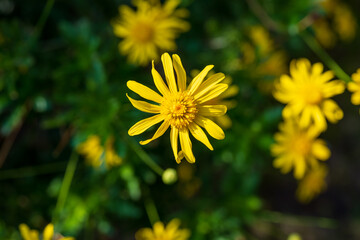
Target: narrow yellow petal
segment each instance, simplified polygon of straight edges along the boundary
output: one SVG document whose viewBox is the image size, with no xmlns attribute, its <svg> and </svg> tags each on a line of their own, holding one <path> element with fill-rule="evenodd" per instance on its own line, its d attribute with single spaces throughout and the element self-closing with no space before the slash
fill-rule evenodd
<svg viewBox="0 0 360 240">
<path fill-rule="evenodd" d="M 48 224 L 45 228 L 43 232 L 43 240 L 51 240 L 54 234 L 54 226 L 51 222 L 50 224 Z"/>
<path fill-rule="evenodd" d="M 195 118 L 195 122 L 202 127 L 205 128 L 209 135 L 216 139 L 221 140 L 225 138 L 225 135 L 222 129 L 215 123 L 209 119 L 199 115 Z"/>
<path fill-rule="evenodd" d="M 174 67 L 177 75 L 177 82 L 179 90 L 180 91 L 182 92 L 186 90 L 186 73 L 181 61 L 180 57 L 176 54 L 174 54 L 172 55 Z"/>
<path fill-rule="evenodd" d="M 320 160 L 326 160 L 330 157 L 331 153 L 327 146 L 326 145 L 325 141 L 321 140 L 322 139 L 318 139 L 313 143 L 312 148 L 312 153 L 314 156 Z"/>
<path fill-rule="evenodd" d="M 161 57 L 161 61 L 162 61 L 165 74 L 167 83 L 168 83 L 169 88 L 172 93 L 176 93 L 177 91 L 173 66 L 171 58 L 169 54 L 168 53 L 164 53 Z"/>
<path fill-rule="evenodd" d="M 203 106 L 199 106 L 199 114 L 203 115 L 204 116 L 211 116 L 209 117 L 221 116 L 225 114 L 227 110 L 227 107 L 224 105 L 201 105 Z"/>
<path fill-rule="evenodd" d="M 194 98 L 197 99 L 204 95 L 205 94 L 209 91 L 217 84 L 222 81 L 225 77 L 226 76 L 222 73 L 216 73 L 203 82 L 195 92 L 194 94 Z"/>
<path fill-rule="evenodd" d="M 228 85 L 226 84 L 218 84 L 211 90 L 202 96 L 201 98 L 195 100 L 200 104 L 204 103 L 215 98 L 225 91 L 228 87 Z"/>
<path fill-rule="evenodd" d="M 133 125 L 128 131 L 128 134 L 131 136 L 138 135 L 142 133 L 152 126 L 160 122 L 165 119 L 165 116 L 161 114 L 159 114 L 142 120 Z"/>
<path fill-rule="evenodd" d="M 163 80 L 161 76 L 157 71 L 154 66 L 154 61 L 152 61 L 152 70 L 151 70 L 153 78 L 155 85 L 159 91 L 163 96 L 166 96 L 170 94 L 170 92 L 168 88 Z"/>
<path fill-rule="evenodd" d="M 208 65 L 192 80 L 188 87 L 189 93 L 192 94 L 194 93 L 201 84 L 203 80 L 208 73 L 214 66 L 215 65 Z"/>
<path fill-rule="evenodd" d="M 208 139 L 206 135 L 202 129 L 196 124 L 194 123 L 190 123 L 189 125 L 189 129 L 191 133 L 194 137 L 196 139 L 201 142 L 211 150 L 213 150 L 213 148 Z"/>
<path fill-rule="evenodd" d="M 178 152 L 178 139 L 179 133 L 178 128 L 174 127 L 171 127 L 170 136 L 170 140 L 174 156 L 177 163 L 180 163 L 182 158 L 183 157 L 179 157 Z"/>
<path fill-rule="evenodd" d="M 343 113 L 343 112 L 336 102 L 334 100 L 330 99 L 323 101 L 323 111 L 326 117 L 330 122 L 335 123 L 342 119 L 344 114 Z"/>
<path fill-rule="evenodd" d="M 135 81 L 131 81 L 131 80 L 127 82 L 127 84 L 128 88 L 142 97 L 149 100 L 159 103 L 161 103 L 163 99 L 160 95 L 151 89 Z"/>
<path fill-rule="evenodd" d="M 188 129 L 185 128 L 181 128 L 179 131 L 180 142 L 182 150 L 183 153 L 186 159 L 189 163 L 195 163 L 195 158 L 192 151 L 192 144 L 189 136 L 189 132 Z"/>
<path fill-rule="evenodd" d="M 141 146 L 142 145 L 145 145 L 154 140 L 163 135 L 169 127 L 170 126 L 170 122 L 169 120 L 165 120 L 160 126 L 151 139 L 146 140 L 144 141 L 140 141 Z"/>
<path fill-rule="evenodd" d="M 158 105 L 156 105 L 148 103 L 149 102 L 135 100 L 128 96 L 128 94 L 126 94 L 126 95 L 134 107 L 140 110 L 141 111 L 151 113 L 160 113 L 161 109 L 162 108 Z"/>
<path fill-rule="evenodd" d="M 31 240 L 30 235 L 30 228 L 25 224 L 20 224 L 19 227 L 20 233 L 23 239 L 26 240 Z"/>
</svg>

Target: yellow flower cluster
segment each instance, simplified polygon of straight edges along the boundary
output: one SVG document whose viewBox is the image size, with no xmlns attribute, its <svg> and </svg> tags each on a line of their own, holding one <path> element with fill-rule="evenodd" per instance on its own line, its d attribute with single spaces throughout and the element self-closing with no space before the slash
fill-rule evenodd
<svg viewBox="0 0 360 240">
<path fill-rule="evenodd" d="M 143 228 L 136 232 L 135 239 L 138 240 L 186 240 L 189 238 L 190 234 L 189 230 L 185 229 L 179 229 L 180 224 L 180 220 L 176 219 L 171 220 L 165 228 L 164 224 L 161 222 L 156 222 L 153 227 L 153 229 L 149 228 Z"/>
<path fill-rule="evenodd" d="M 354 92 L 353 93 L 351 97 L 351 102 L 355 105 L 360 105 L 360 68 L 358 68 L 356 73 L 353 74 L 351 78 L 352 78 L 353 81 L 349 82 L 347 87 L 350 92 Z"/>
<path fill-rule="evenodd" d="M 26 240 L 40 240 L 40 235 L 38 231 L 36 230 L 32 230 L 25 224 L 20 224 L 19 227 L 20 232 L 23 239 Z M 54 234 L 54 225 L 50 223 L 45 228 L 42 235 L 42 240 L 53 240 Z M 61 235 L 58 235 L 56 239 L 63 240 L 75 240 L 75 238 L 71 237 L 61 237 Z"/>
<path fill-rule="evenodd" d="M 113 25 L 114 34 L 119 37 L 124 39 L 119 45 L 119 50 L 122 54 L 127 55 L 130 62 L 142 65 L 146 65 L 153 59 L 157 60 L 159 56 L 159 51 L 172 51 L 176 49 L 175 39 L 179 34 L 179 33 L 187 31 L 190 27 L 188 23 L 182 19 L 188 15 L 188 11 L 185 9 L 176 9 L 180 2 L 179 0 L 167 0 L 162 6 L 159 0 L 150 1 L 146 0 L 137 0 L 133 2 L 137 10 L 135 11 L 126 5 L 119 6 L 119 17 L 114 20 L 112 25 Z"/>
<path fill-rule="evenodd" d="M 325 184 L 324 179 L 326 175 L 323 171 L 324 167 L 320 167 L 318 161 L 326 161 L 330 156 L 330 151 L 323 140 L 317 138 L 327 127 L 327 120 L 333 123 L 337 122 L 343 118 L 343 112 L 334 100 L 329 98 L 344 92 L 345 84 L 339 80 L 331 80 L 335 77 L 331 71 L 323 72 L 323 66 L 320 62 L 313 65 L 306 59 L 300 59 L 298 60 L 293 60 L 290 65 L 290 75 L 282 75 L 280 79 L 275 85 L 273 96 L 282 103 L 286 104 L 282 112 L 284 122 L 280 124 L 279 128 L 280 132 L 275 135 L 275 142 L 271 148 L 272 155 L 275 157 L 273 164 L 275 168 L 280 168 L 283 173 L 286 173 L 293 169 L 295 178 L 300 180 L 298 193 L 297 194 L 300 201 L 306 202 L 310 200 L 324 189 Z M 313 187 L 306 188 L 310 183 L 308 182 L 317 180 Z"/>
<path fill-rule="evenodd" d="M 110 137 L 106 140 L 105 144 L 105 148 L 101 145 L 101 141 L 99 137 L 95 135 L 90 135 L 86 140 L 86 141 L 78 145 L 77 150 L 80 154 L 84 155 L 86 160 L 88 164 L 96 168 L 100 167 L 105 161 L 105 167 L 109 168 L 120 165 L 122 162 L 122 158 L 117 155 L 113 147 L 114 142 L 114 138 Z"/>
<path fill-rule="evenodd" d="M 152 113 L 156 115 L 142 120 L 138 122 L 129 129 L 128 134 L 131 136 L 141 134 L 155 124 L 162 123 L 152 138 L 145 141 L 141 141 L 140 144 L 145 145 L 161 136 L 170 128 L 170 140 L 175 159 L 179 164 L 183 157 L 190 163 L 195 163 L 195 158 L 192 151 L 192 145 L 189 133 L 190 132 L 194 138 L 201 142 L 211 150 L 214 150 L 202 128 L 207 131 L 209 135 L 216 139 L 224 139 L 225 135 L 222 129 L 209 118 L 225 115 L 227 109 L 226 105 L 212 104 L 211 101 L 227 90 L 228 84 L 220 83 L 226 76 L 222 73 L 217 73 L 205 79 L 206 75 L 215 66 L 211 65 L 206 66 L 187 86 L 186 78 L 186 72 L 182 65 L 180 57 L 174 53 L 171 59 L 170 54 L 166 53 L 161 56 L 162 62 L 165 74 L 166 84 L 161 76 L 154 67 L 154 63 L 152 69 L 152 74 L 155 85 L 161 95 L 147 87 L 135 81 L 127 81 L 128 88 L 142 97 L 155 103 L 153 104 L 143 101 L 135 100 L 128 96 L 130 101 L 134 107 L 144 112 Z M 178 137 L 180 140 L 181 152 L 178 151 Z"/>
<path fill-rule="evenodd" d="M 357 27 L 357 23 L 356 19 L 351 10 L 346 4 L 338 0 L 326 0 L 321 2 L 322 5 L 326 13 L 326 16 L 315 21 L 313 25 L 316 37 L 321 44 L 325 47 L 329 48 L 334 47 L 337 41 L 337 38 L 339 38 L 343 41 L 348 42 L 353 40 L 355 36 Z M 332 20 L 331 24 L 326 18 L 327 17 Z"/>
</svg>

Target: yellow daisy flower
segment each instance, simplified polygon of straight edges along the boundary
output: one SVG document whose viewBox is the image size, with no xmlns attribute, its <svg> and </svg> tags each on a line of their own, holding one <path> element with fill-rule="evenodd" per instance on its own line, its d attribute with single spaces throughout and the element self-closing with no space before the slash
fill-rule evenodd
<svg viewBox="0 0 360 240">
<path fill-rule="evenodd" d="M 299 183 L 296 193 L 296 195 L 299 201 L 303 203 L 307 203 L 326 189 L 326 184 L 325 179 L 327 175 L 328 171 L 327 167 L 323 164 L 319 164 L 318 166 L 310 170 L 305 176 Z"/>
<path fill-rule="evenodd" d="M 327 160 L 330 156 L 330 151 L 327 147 L 325 141 L 318 139 L 319 133 L 316 128 L 301 128 L 296 120 L 292 119 L 287 119 L 279 125 L 280 132 L 276 133 L 274 137 L 276 142 L 271 147 L 271 153 L 276 158 L 273 163 L 274 167 L 281 169 L 282 173 L 288 173 L 294 167 L 294 177 L 298 179 L 302 179 L 309 166 L 314 166 L 318 165 L 318 160 L 323 161 Z"/>
<path fill-rule="evenodd" d="M 99 137 L 95 135 L 90 135 L 86 141 L 78 145 L 77 150 L 80 154 L 84 155 L 86 160 L 88 164 L 96 168 L 100 167 L 103 162 L 105 162 L 106 167 L 109 168 L 120 165 L 122 162 L 122 158 L 118 156 L 114 150 L 113 146 L 114 142 L 114 137 L 109 137 L 105 144 L 105 148 L 101 145 L 101 141 Z"/>
<path fill-rule="evenodd" d="M 353 93 L 351 97 L 351 102 L 355 105 L 360 105 L 360 68 L 359 68 L 356 73 L 352 74 L 352 82 L 348 83 L 348 90 Z"/>
<path fill-rule="evenodd" d="M 147 102 L 135 100 L 128 97 L 133 106 L 141 111 L 156 114 L 154 116 L 141 120 L 129 129 L 128 134 L 131 136 L 141 134 L 152 126 L 163 121 L 162 123 L 152 138 L 145 141 L 141 141 L 140 144 L 144 145 L 163 135 L 168 128 L 171 127 L 170 136 L 170 140 L 175 160 L 179 163 L 184 156 L 189 163 L 195 163 L 195 158 L 192 151 L 192 144 L 189 136 L 189 132 L 199 141 L 213 151 L 213 148 L 201 127 L 205 128 L 209 135 L 216 139 L 223 139 L 225 135 L 222 129 L 208 118 L 224 115 L 227 110 L 226 105 L 213 105 L 208 102 L 217 97 L 227 89 L 229 85 L 220 83 L 226 76 L 222 73 L 217 73 L 203 81 L 207 74 L 214 66 L 210 65 L 206 66 L 192 81 L 187 87 L 186 84 L 186 72 L 182 65 L 180 57 L 176 54 L 172 55 L 172 60 L 168 53 L 164 53 L 161 57 L 166 79 L 167 86 L 160 75 L 156 70 L 153 63 L 152 70 L 152 75 L 156 86 L 162 96 L 149 88 L 141 84 L 134 81 L 127 81 L 128 88 L 144 98 L 158 104 L 151 104 Z M 182 151 L 178 152 L 178 136 L 180 139 L 180 143 Z M 175 67 L 176 79 L 174 72 Z"/>
<path fill-rule="evenodd" d="M 19 227 L 20 232 L 23 239 L 26 240 L 40 240 L 39 233 L 37 230 L 32 230 L 25 224 L 20 224 Z M 42 235 L 42 240 L 52 240 L 54 236 L 54 225 L 50 223 L 45 228 Z M 61 237 L 56 239 L 67 240 L 75 240 L 75 238 L 71 237 Z"/>
<path fill-rule="evenodd" d="M 340 80 L 331 80 L 334 76 L 331 70 L 323 73 L 323 66 L 320 62 L 313 65 L 306 59 L 301 59 L 297 60 L 293 60 L 290 65 L 290 72 L 291 76 L 285 75 L 281 75 L 280 80 L 275 85 L 275 89 L 273 96 L 279 101 L 285 104 L 287 104 L 283 110 L 283 118 L 299 117 L 299 125 L 304 128 L 314 125 L 319 131 L 324 131 L 327 127 L 326 119 L 333 123 L 334 123 L 343 118 L 343 112 L 339 107 L 336 102 L 328 98 L 343 93 L 345 87 L 343 82 Z"/>
<path fill-rule="evenodd" d="M 139 64 L 140 65 L 146 65 L 153 59 L 158 59 L 159 51 L 172 51 L 176 49 L 175 39 L 180 33 L 188 30 L 191 26 L 185 21 L 181 19 L 189 14 L 186 9 L 176 9 L 180 2 L 179 0 L 167 0 L 162 6 L 159 0 L 152 1 L 142 0 L 138 0 L 133 2 L 137 9 L 137 12 L 125 5 L 120 6 L 119 9 L 120 16 L 112 23 L 115 35 L 124 39 L 119 45 L 119 49 L 122 54 L 127 55 L 130 62 Z"/>
<path fill-rule="evenodd" d="M 178 219 L 173 219 L 172 222 L 171 220 L 165 228 L 163 222 L 156 222 L 153 227 L 153 229 L 149 228 L 143 228 L 136 232 L 135 237 L 136 240 L 185 240 L 189 239 L 190 233 L 190 231 L 186 229 L 179 229 L 180 224 L 180 220 Z"/>
</svg>

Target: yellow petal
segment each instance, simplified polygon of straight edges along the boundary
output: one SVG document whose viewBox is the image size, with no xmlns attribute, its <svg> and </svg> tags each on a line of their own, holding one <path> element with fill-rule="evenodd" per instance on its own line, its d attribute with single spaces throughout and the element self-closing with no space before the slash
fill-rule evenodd
<svg viewBox="0 0 360 240">
<path fill-rule="evenodd" d="M 50 224 L 48 224 L 45 228 L 43 232 L 43 240 L 51 240 L 54 234 L 54 226 L 51 222 Z"/>
<path fill-rule="evenodd" d="M 135 81 L 128 81 L 127 84 L 128 88 L 139 95 L 144 98 L 155 102 L 160 103 L 163 101 L 163 97 L 162 97 L 157 93 L 149 88 Z"/>
<path fill-rule="evenodd" d="M 134 107 L 140 110 L 141 111 L 151 113 L 160 113 L 161 109 L 162 108 L 158 105 L 156 105 L 148 103 L 149 102 L 135 100 L 128 96 L 128 94 L 126 94 L 126 95 Z"/>
<path fill-rule="evenodd" d="M 170 94 L 170 92 L 168 88 L 163 80 L 161 76 L 154 67 L 154 61 L 152 61 L 152 70 L 151 70 L 153 78 L 155 85 L 159 91 L 163 96 L 166 96 Z"/>
<path fill-rule="evenodd" d="M 30 235 L 30 228 L 25 224 L 20 224 L 19 227 L 20 232 L 23 239 L 26 240 L 31 240 Z"/>
<path fill-rule="evenodd" d="M 178 128 L 172 127 L 171 126 L 170 136 L 170 140 L 174 156 L 177 163 L 180 163 L 182 158 L 179 157 L 178 152 L 178 137 L 179 133 Z"/>
<path fill-rule="evenodd" d="M 153 231 L 156 238 L 155 239 L 162 237 L 164 233 L 164 224 L 161 222 L 156 222 L 153 226 Z"/>
<path fill-rule="evenodd" d="M 220 140 L 225 138 L 225 135 L 223 131 L 219 126 L 209 119 L 199 115 L 195 118 L 195 122 L 202 127 L 205 128 L 209 135 L 216 139 Z"/>
<path fill-rule="evenodd" d="M 208 73 L 214 66 L 215 65 L 208 65 L 192 80 L 188 87 L 189 93 L 192 95 L 197 89 L 201 84 L 203 80 Z"/>
<path fill-rule="evenodd" d="M 335 123 L 339 121 L 339 120 L 343 118 L 343 112 L 340 108 L 336 103 L 336 102 L 330 99 L 323 101 L 323 111 L 326 117 L 330 122 Z"/>
<path fill-rule="evenodd" d="M 163 135 L 169 127 L 170 126 L 170 122 L 169 120 L 165 120 L 160 126 L 151 139 L 146 140 L 144 141 L 140 141 L 141 146 L 142 145 L 145 145 L 154 140 Z"/>
<path fill-rule="evenodd" d="M 177 91 L 177 89 L 175 79 L 173 66 L 172 61 L 169 54 L 168 53 L 164 53 L 161 57 L 161 61 L 162 61 L 165 74 L 167 83 L 168 83 L 169 88 L 172 93 L 176 93 Z"/>
<path fill-rule="evenodd" d="M 360 90 L 360 86 L 359 84 L 354 82 L 349 82 L 347 87 L 349 91 L 354 92 L 355 92 Z"/>
<path fill-rule="evenodd" d="M 199 98 L 211 90 L 212 90 L 213 87 L 220 82 L 225 78 L 225 75 L 222 73 L 216 73 L 203 82 L 195 92 L 194 94 L 194 98 L 197 99 Z"/>
<path fill-rule="evenodd" d="M 180 142 L 182 150 L 183 153 L 186 159 L 189 163 L 195 163 L 195 158 L 192 151 L 192 145 L 189 135 L 188 129 L 184 128 L 181 128 L 179 131 Z"/>
<path fill-rule="evenodd" d="M 152 229 L 150 228 L 143 228 L 139 230 L 135 233 L 135 239 L 138 240 L 143 240 L 156 239 L 156 236 L 154 234 Z"/>
<path fill-rule="evenodd" d="M 330 157 L 331 153 L 326 144 L 323 140 L 319 139 L 318 139 L 313 143 L 312 148 L 312 153 L 317 159 L 322 160 L 326 160 Z"/>
<path fill-rule="evenodd" d="M 295 161 L 294 172 L 294 177 L 297 179 L 302 179 L 304 176 L 306 169 L 306 163 L 304 157 L 298 157 L 298 159 L 297 157 Z"/>
<path fill-rule="evenodd" d="M 160 122 L 165 119 L 165 116 L 160 114 L 153 116 L 142 120 L 133 125 L 128 131 L 128 134 L 131 136 L 137 135 L 142 133 L 152 126 Z"/>
<path fill-rule="evenodd" d="M 192 122 L 192 123 L 189 124 L 189 129 L 191 133 L 194 137 L 196 139 L 201 142 L 211 150 L 213 150 L 213 148 L 208 139 L 206 135 L 202 129 L 196 124 Z"/>
<path fill-rule="evenodd" d="M 184 91 L 186 90 L 186 73 L 185 68 L 184 70 L 180 57 L 176 54 L 174 54 L 172 55 L 174 67 L 177 75 L 177 81 L 179 89 L 179 91 L 183 92 Z"/>
<path fill-rule="evenodd" d="M 206 102 L 215 98 L 225 91 L 228 87 L 228 85 L 226 84 L 218 84 L 211 90 L 202 96 L 201 98 L 197 99 L 196 99 L 199 104 Z"/>
<path fill-rule="evenodd" d="M 203 106 L 199 106 L 199 114 L 203 115 L 204 116 L 210 116 L 212 117 L 217 116 L 221 116 L 225 114 L 227 110 L 227 107 L 224 105 L 201 105 Z"/>
</svg>

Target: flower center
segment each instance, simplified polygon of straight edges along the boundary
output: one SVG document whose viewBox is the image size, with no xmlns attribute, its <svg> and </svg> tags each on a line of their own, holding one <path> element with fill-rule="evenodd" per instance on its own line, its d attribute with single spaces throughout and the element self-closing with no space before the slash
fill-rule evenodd
<svg viewBox="0 0 360 240">
<path fill-rule="evenodd" d="M 145 43 L 150 42 L 153 38 L 154 32 L 154 28 L 149 23 L 143 22 L 138 22 L 134 27 L 132 33 L 133 38 L 139 42 L 141 43 Z"/>
<path fill-rule="evenodd" d="M 180 128 L 188 126 L 194 119 L 198 111 L 195 103 L 193 97 L 186 92 L 178 93 L 165 97 L 165 100 L 161 103 L 162 109 L 162 114 L 167 114 L 170 119 L 170 123 L 173 127 Z"/>
<path fill-rule="evenodd" d="M 297 135 L 290 144 L 291 144 L 291 147 L 296 154 L 300 155 L 305 156 L 309 154 L 311 149 L 312 143 L 311 139 L 309 139 L 306 135 L 302 134 L 298 135 Z"/>
<path fill-rule="evenodd" d="M 302 94 L 306 103 L 313 105 L 317 105 L 318 104 L 322 101 L 323 97 L 321 91 L 316 87 L 318 86 L 308 85 L 303 89 Z"/>
</svg>

